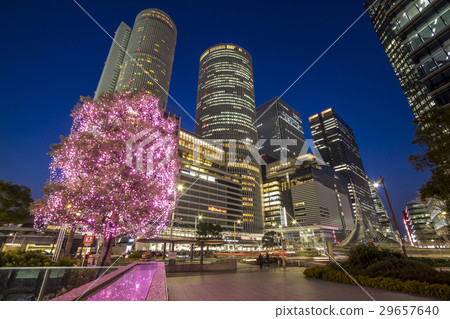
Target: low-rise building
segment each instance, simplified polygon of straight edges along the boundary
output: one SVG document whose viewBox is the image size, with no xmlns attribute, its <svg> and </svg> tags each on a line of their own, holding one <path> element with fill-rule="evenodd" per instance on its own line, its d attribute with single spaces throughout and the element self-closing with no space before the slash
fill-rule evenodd
<svg viewBox="0 0 450 319">
<path fill-rule="evenodd" d="M 265 168 L 263 190 L 264 188 L 264 216 L 266 229 L 287 229 L 291 232 L 297 230 L 301 242 L 307 241 L 306 237 L 310 237 L 307 232 L 313 232 L 316 243 L 323 244 L 327 239 L 336 242 L 343 240 L 353 228 L 354 224 L 352 217 L 351 205 L 348 195 L 346 179 L 335 172 L 331 167 L 318 164 L 316 159 L 313 155 L 309 154 L 296 158 L 289 158 L 284 161 L 278 161 L 268 164 Z"/>
</svg>

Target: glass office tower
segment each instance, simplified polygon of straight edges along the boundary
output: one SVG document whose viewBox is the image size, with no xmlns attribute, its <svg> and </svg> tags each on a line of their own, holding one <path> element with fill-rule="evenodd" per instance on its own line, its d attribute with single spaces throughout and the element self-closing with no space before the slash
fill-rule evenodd
<svg viewBox="0 0 450 319">
<path fill-rule="evenodd" d="M 314 145 L 319 152 L 326 164 L 334 168 L 339 173 L 346 177 L 348 184 L 348 191 L 352 204 L 354 219 L 359 218 L 357 206 L 358 204 L 364 217 L 370 222 L 373 227 L 378 228 L 379 224 L 373 203 L 371 194 L 366 175 L 353 131 L 340 117 L 335 111 L 330 108 L 320 113 L 312 116 L 309 119 Z"/>
<path fill-rule="evenodd" d="M 433 107 L 450 105 L 450 88 L 449 84 L 450 76 L 449 60 L 450 50 L 450 2 L 446 0 L 401 0 L 379 1 L 375 5 L 373 0 L 369 0 L 364 3 L 371 21 L 396 74 L 406 97 L 416 118 Z"/>
<path fill-rule="evenodd" d="M 200 60 L 196 111 L 196 120 L 195 133 L 203 138 L 212 140 L 224 146 L 227 169 L 229 173 L 238 175 L 242 178 L 243 204 L 244 208 L 243 219 L 245 232 L 263 232 L 263 221 L 261 205 L 261 176 L 260 167 L 252 154 L 258 154 L 258 150 L 254 146 L 257 141 L 257 131 L 255 123 L 255 100 L 253 80 L 252 58 L 244 48 L 233 44 L 219 44 L 208 49 L 201 55 Z"/>
<path fill-rule="evenodd" d="M 115 39 L 111 47 L 97 91 L 96 96 L 104 92 L 109 93 L 125 91 L 138 91 L 142 90 L 160 99 L 160 109 L 166 109 L 177 36 L 177 29 L 171 18 L 164 12 L 158 9 L 147 9 L 140 12 L 136 18 L 132 30 L 123 23 L 116 32 Z M 120 48 L 117 43 L 121 44 Z"/>
<path fill-rule="evenodd" d="M 302 122 L 300 114 L 280 98 L 276 97 L 256 108 L 256 112 L 258 136 L 259 140 L 266 139 L 265 143 L 258 149 L 261 155 L 267 162 L 271 158 L 276 160 L 280 160 L 281 151 L 288 157 L 298 157 L 304 145 L 305 140 Z M 289 140 L 289 144 L 275 142 L 271 143 L 271 139 L 276 139 Z"/>
</svg>

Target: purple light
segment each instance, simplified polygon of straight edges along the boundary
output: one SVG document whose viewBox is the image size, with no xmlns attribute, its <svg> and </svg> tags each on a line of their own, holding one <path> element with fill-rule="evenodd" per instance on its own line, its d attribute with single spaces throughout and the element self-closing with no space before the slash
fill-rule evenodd
<svg viewBox="0 0 450 319">
<path fill-rule="evenodd" d="M 174 208 L 177 194 L 176 190 L 179 167 L 176 151 L 177 143 L 177 122 L 172 118 L 165 118 L 158 106 L 158 100 L 149 94 L 134 94 L 128 92 L 120 95 L 105 95 L 94 101 L 89 98 L 82 98 L 71 114 L 73 118 L 73 125 L 69 136 L 62 138 L 61 143 L 53 146 L 51 154 L 50 177 L 44 198 L 33 203 L 31 210 L 35 217 L 35 228 L 42 228 L 49 223 L 66 223 L 73 227 L 80 225 L 83 229 L 108 238 L 122 235 L 131 237 L 155 235 L 162 230 Z M 144 154 L 153 154 L 153 169 L 150 173 L 128 166 L 126 160 L 126 142 L 146 129 L 149 136 L 156 131 L 165 141 L 159 148 L 151 149 L 158 140 L 143 146 Z"/>
</svg>

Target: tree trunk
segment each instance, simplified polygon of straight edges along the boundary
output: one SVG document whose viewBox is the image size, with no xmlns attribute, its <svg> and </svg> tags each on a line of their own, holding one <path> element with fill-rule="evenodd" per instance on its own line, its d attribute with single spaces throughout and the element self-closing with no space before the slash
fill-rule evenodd
<svg viewBox="0 0 450 319">
<path fill-rule="evenodd" d="M 70 229 L 70 232 L 65 246 L 65 250 L 64 253 L 63 258 L 70 258 L 70 252 L 73 244 L 74 236 L 74 229 Z"/>
<path fill-rule="evenodd" d="M 101 259 L 100 266 L 107 266 L 110 264 L 110 260 L 112 251 L 112 247 L 114 242 L 114 237 L 110 236 L 110 237 L 107 242 L 106 240 L 103 244 L 101 255 Z"/>
<path fill-rule="evenodd" d="M 201 245 L 201 255 L 200 264 L 203 264 L 203 253 L 204 243 L 202 240 Z"/>
</svg>

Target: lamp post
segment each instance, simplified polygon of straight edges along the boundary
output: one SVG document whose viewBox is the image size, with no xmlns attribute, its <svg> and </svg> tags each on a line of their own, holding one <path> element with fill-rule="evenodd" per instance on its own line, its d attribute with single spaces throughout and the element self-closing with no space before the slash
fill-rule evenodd
<svg viewBox="0 0 450 319">
<path fill-rule="evenodd" d="M 407 257 L 407 255 L 405 245 L 402 237 L 400 231 L 397 221 L 396 217 L 392 208 L 392 207 L 388 194 L 387 190 L 384 183 L 384 179 L 381 175 L 380 177 L 380 180 L 374 183 L 373 182 L 374 187 L 379 187 L 381 182 L 381 184 L 384 190 L 386 197 L 390 210 L 392 218 L 393 221 L 397 231 L 398 231 L 400 239 L 401 246 L 404 256 Z"/>
<path fill-rule="evenodd" d="M 198 217 L 195 217 L 195 221 L 194 234 L 194 240 L 196 237 L 197 221 L 197 220 L 201 220 L 202 218 L 201 214 L 200 216 L 199 214 Z"/>
<path fill-rule="evenodd" d="M 241 220 L 236 220 L 232 222 L 234 223 L 234 235 L 233 248 L 234 252 L 236 249 L 235 245 L 236 243 L 236 223 L 240 224 L 241 222 Z"/>
</svg>

